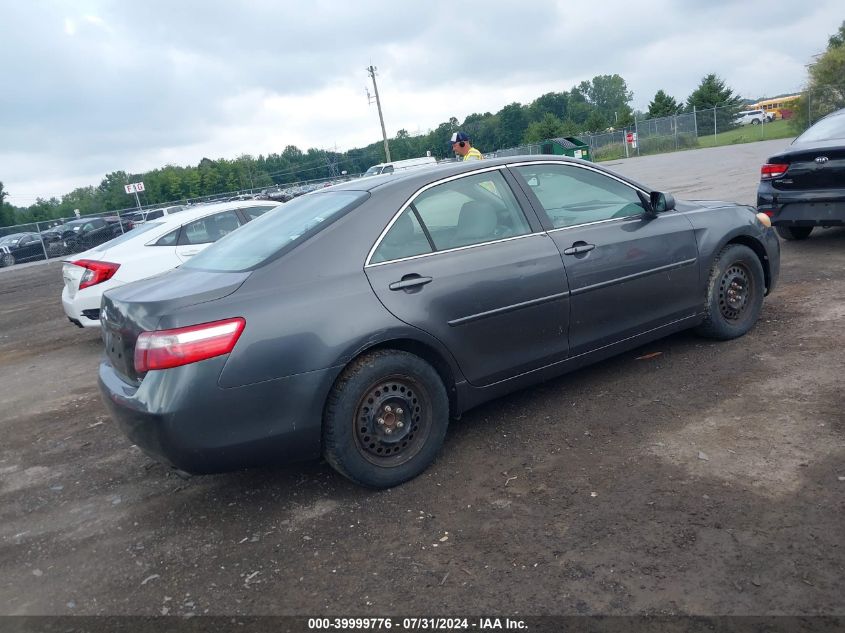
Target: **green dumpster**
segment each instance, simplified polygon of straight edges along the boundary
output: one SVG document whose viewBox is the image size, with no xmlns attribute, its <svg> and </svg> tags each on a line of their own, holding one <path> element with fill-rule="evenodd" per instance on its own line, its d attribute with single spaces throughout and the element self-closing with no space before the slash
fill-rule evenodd
<svg viewBox="0 0 845 633">
<path fill-rule="evenodd" d="M 591 161 L 590 150 L 588 145 L 576 137 L 560 137 L 544 141 L 541 145 L 541 154 L 548 154 L 566 156 Z"/>
</svg>

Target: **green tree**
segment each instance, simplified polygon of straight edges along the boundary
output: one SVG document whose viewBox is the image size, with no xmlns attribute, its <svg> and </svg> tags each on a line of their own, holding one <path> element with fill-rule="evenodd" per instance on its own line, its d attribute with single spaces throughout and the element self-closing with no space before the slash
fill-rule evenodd
<svg viewBox="0 0 845 633">
<path fill-rule="evenodd" d="M 6 203 L 6 199 L 8 196 L 8 192 L 4 189 L 4 185 L 0 181 L 0 226 L 10 226 L 15 224 L 15 214 L 14 209 L 11 204 Z"/>
<path fill-rule="evenodd" d="M 832 111 L 845 107 L 845 20 L 836 33 L 830 37 L 827 49 L 810 67 L 807 88 L 795 108 L 792 120 L 793 129 L 800 133 L 811 124 Z"/>
<path fill-rule="evenodd" d="M 583 128 L 592 111 L 592 106 L 587 100 L 586 95 L 577 87 L 573 87 L 569 93 L 568 101 L 569 109 L 569 113 L 568 117 L 581 132 Z"/>
<path fill-rule="evenodd" d="M 634 94 L 628 90 L 625 80 L 617 74 L 596 76 L 589 82 L 582 82 L 579 87 L 580 92 L 586 96 L 588 102 L 601 118 L 594 116 L 593 121 L 603 120 L 617 127 L 622 127 L 633 124 L 632 110 L 629 104 Z"/>
<path fill-rule="evenodd" d="M 828 50 L 839 47 L 845 46 L 845 21 L 843 21 L 839 28 L 837 32 L 830 37 L 828 41 Z"/>
<path fill-rule="evenodd" d="M 590 114 L 585 124 L 587 131 L 594 133 L 600 133 L 605 131 L 609 126 L 607 119 L 603 116 L 601 112 L 597 110 L 593 110 Z"/>
<path fill-rule="evenodd" d="M 682 106 L 676 102 L 674 98 L 670 96 L 660 88 L 655 95 L 653 100 L 649 104 L 647 118 L 655 118 L 675 115 L 681 110 Z"/>
<path fill-rule="evenodd" d="M 563 122 L 552 113 L 548 112 L 543 116 L 542 120 L 530 123 L 525 135 L 525 142 L 532 143 L 536 143 L 547 139 L 556 138 L 562 136 L 564 129 Z"/>
<path fill-rule="evenodd" d="M 527 118 L 521 104 L 514 102 L 504 107 L 498 114 L 500 125 L 500 137 L 499 141 L 503 149 L 504 148 L 516 147 L 521 143 L 528 126 Z M 491 151 L 491 148 L 486 151 Z"/>
<path fill-rule="evenodd" d="M 686 101 L 687 111 L 697 111 L 697 123 L 699 135 L 713 134 L 714 126 L 714 109 L 715 107 L 716 127 L 719 132 L 736 127 L 735 119 L 737 114 L 742 109 L 742 101 L 716 74 L 712 73 L 704 77 L 697 88 L 691 94 Z"/>
<path fill-rule="evenodd" d="M 566 118 L 568 114 L 569 96 L 566 92 L 560 93 L 550 92 L 540 96 L 531 103 L 528 108 L 528 117 L 531 122 L 537 122 L 542 121 L 546 114 L 551 114 L 561 120 Z"/>
</svg>

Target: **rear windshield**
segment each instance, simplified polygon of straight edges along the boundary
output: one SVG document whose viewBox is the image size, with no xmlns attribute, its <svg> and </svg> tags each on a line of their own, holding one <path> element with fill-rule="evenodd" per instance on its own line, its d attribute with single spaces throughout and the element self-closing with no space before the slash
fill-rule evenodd
<svg viewBox="0 0 845 633">
<path fill-rule="evenodd" d="M 819 121 L 811 127 L 795 140 L 795 143 L 801 143 L 845 138 L 845 113 L 839 115 L 825 118 Z"/>
<path fill-rule="evenodd" d="M 182 268 L 228 272 L 242 271 L 257 267 L 284 249 L 304 240 L 318 232 L 333 221 L 365 200 L 370 194 L 360 191 L 336 191 L 311 194 L 299 197 L 266 213 L 216 242 L 190 260 Z"/>
</svg>

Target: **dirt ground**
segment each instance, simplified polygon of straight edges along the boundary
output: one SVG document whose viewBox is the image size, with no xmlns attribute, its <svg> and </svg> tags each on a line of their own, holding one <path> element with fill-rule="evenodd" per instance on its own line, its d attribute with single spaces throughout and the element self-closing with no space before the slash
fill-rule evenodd
<svg viewBox="0 0 845 633">
<path fill-rule="evenodd" d="M 437 463 L 418 479 L 391 491 L 373 492 L 355 487 L 320 463 L 183 479 L 144 456 L 111 424 L 95 387 L 100 335 L 72 327 L 62 314 L 60 263 L 51 262 L 0 271 L 0 614 L 291 614 L 305 615 L 594 614 L 845 614 L 845 417 L 841 377 L 845 370 L 845 230 L 831 228 L 802 243 L 783 243 L 781 285 L 766 301 L 759 325 L 743 339 L 718 344 L 684 333 L 476 409 L 453 425 Z M 760 155 L 769 153 L 766 143 L 759 148 L 724 148 L 619 162 L 615 168 L 661 187 L 661 177 L 681 196 L 753 200 Z M 724 171 L 695 168 L 710 163 Z"/>
</svg>

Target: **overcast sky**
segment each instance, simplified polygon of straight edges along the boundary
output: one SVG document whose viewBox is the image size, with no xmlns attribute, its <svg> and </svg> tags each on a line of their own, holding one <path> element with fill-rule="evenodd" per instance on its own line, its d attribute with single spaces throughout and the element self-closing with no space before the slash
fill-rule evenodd
<svg viewBox="0 0 845 633">
<path fill-rule="evenodd" d="M 658 88 L 683 101 L 706 73 L 716 72 L 743 98 L 798 91 L 805 82 L 806 65 L 845 18 L 843 0 L 733 2 L 729 0 L 606 0 L 586 2 L 573 0 L 386 1 L 180 0 L 176 1 L 0 0 L 3 16 L 0 26 L 0 177 L 14 205 L 26 206 L 39 197 L 59 197 L 77 187 L 98 184 L 106 173 L 117 170 L 138 172 L 167 164 L 194 165 L 201 159 L 281 152 L 286 145 L 344 150 L 381 139 L 376 107 L 366 102 L 367 65 L 376 64 L 388 136 L 403 128 L 422 133 L 453 116 L 461 120 L 472 112 L 495 112 L 513 100 L 526 104 L 547 91 L 563 91 L 598 74 L 621 74 L 634 94 L 633 107 L 644 110 Z"/>
</svg>

